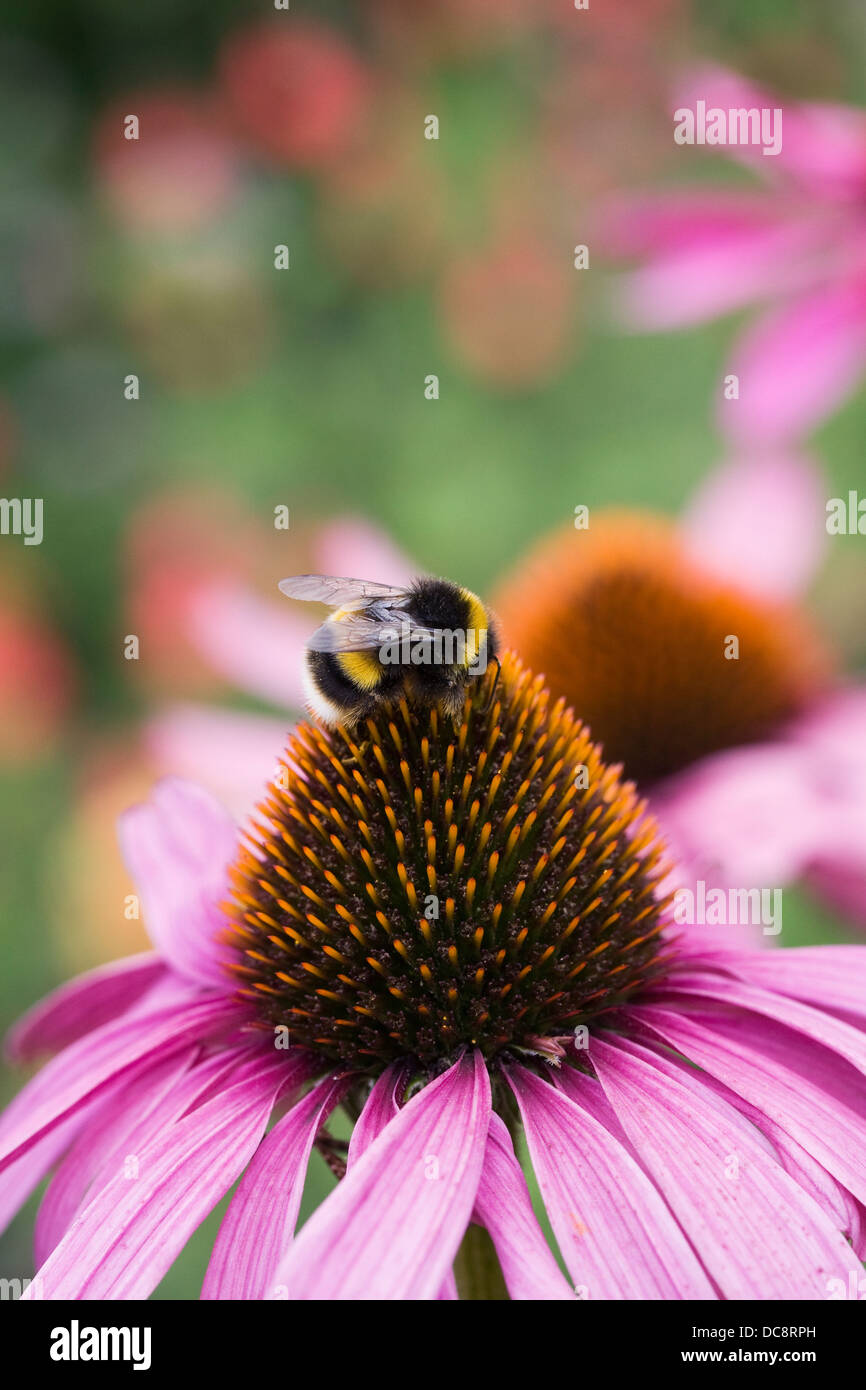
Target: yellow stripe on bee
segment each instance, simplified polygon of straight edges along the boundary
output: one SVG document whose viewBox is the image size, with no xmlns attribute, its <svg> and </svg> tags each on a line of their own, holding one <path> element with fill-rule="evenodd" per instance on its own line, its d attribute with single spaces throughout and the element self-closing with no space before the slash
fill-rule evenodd
<svg viewBox="0 0 866 1390">
<path fill-rule="evenodd" d="M 337 663 L 345 676 L 358 688 L 365 691 L 375 690 L 382 680 L 383 669 L 375 654 L 366 651 L 342 652 L 336 655 Z"/>
<path fill-rule="evenodd" d="M 467 589 L 461 588 L 460 593 L 467 606 L 466 659 L 464 663 L 468 666 L 474 664 L 477 660 L 482 641 L 486 639 L 488 620 L 486 608 L 479 598 L 473 593 Z"/>
</svg>

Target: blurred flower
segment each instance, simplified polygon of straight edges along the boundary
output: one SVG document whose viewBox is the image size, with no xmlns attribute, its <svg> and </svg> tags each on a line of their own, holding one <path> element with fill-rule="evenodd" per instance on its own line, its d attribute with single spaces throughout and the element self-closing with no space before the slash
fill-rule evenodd
<svg viewBox="0 0 866 1390">
<path fill-rule="evenodd" d="M 123 546 L 129 630 L 139 637 L 141 660 L 127 663 L 128 674 L 152 690 L 172 690 L 175 694 L 211 693 L 224 685 L 205 658 L 198 653 L 190 634 L 195 601 L 203 590 L 231 581 L 252 582 L 258 559 L 269 536 L 237 496 L 214 485 L 188 485 L 167 489 L 141 505 L 133 512 Z M 272 542 L 270 560 L 276 562 L 276 542 Z"/>
<path fill-rule="evenodd" d="M 571 343 L 575 278 L 568 256 L 539 239 L 525 238 L 507 240 L 458 257 L 445 272 L 439 288 L 439 309 L 444 331 L 457 357 L 469 371 L 494 387 L 528 389 L 545 383 L 563 369 Z"/>
<path fill-rule="evenodd" d="M 682 873 L 730 884 L 774 884 L 838 874 L 846 880 L 845 907 L 866 924 L 866 762 L 851 753 L 854 739 L 866 747 L 866 699 L 838 685 L 820 635 L 796 602 L 812 575 L 826 538 L 821 480 L 804 460 L 773 458 L 732 464 L 710 476 L 690 506 L 678 530 L 658 517 L 592 515 L 587 532 L 570 528 L 547 539 L 513 570 L 494 602 L 507 640 L 578 710 L 609 755 L 651 791 L 652 806 L 669 836 Z M 739 641 L 737 659 L 724 659 L 732 635 Z M 840 738 L 833 754 L 824 735 L 836 727 Z"/>
<path fill-rule="evenodd" d="M 261 151 L 279 163 L 294 168 L 317 169 L 334 159 L 345 149 L 366 109 L 371 81 L 365 65 L 337 30 L 320 22 L 294 19 L 289 29 L 272 22 L 245 28 L 232 35 L 225 43 L 220 58 L 221 81 L 240 131 Z"/>
<path fill-rule="evenodd" d="M 183 88 L 130 92 L 122 103 L 116 103 L 101 116 L 94 137 L 95 176 L 114 213 L 129 231 L 141 234 L 181 234 L 197 229 L 218 215 L 238 188 L 236 159 L 222 110 L 213 96 Z M 124 119 L 135 114 L 139 123 L 138 139 L 126 139 Z"/>
<path fill-rule="evenodd" d="M 610 254 L 643 258 L 647 264 L 624 279 L 618 295 L 620 317 L 632 328 L 655 330 L 685 326 L 756 303 L 769 305 L 739 339 L 726 371 L 739 377 L 739 398 L 720 402 L 719 418 L 722 429 L 737 443 L 772 447 L 794 441 L 823 421 L 852 392 L 866 370 L 866 112 L 846 107 L 788 102 L 753 87 L 729 72 L 709 67 L 692 73 L 675 97 L 676 108 L 693 107 L 698 99 L 721 109 L 782 109 L 782 151 L 770 159 L 755 145 L 729 145 L 727 155 L 758 171 L 769 187 L 765 193 L 751 188 L 697 189 L 624 198 L 602 217 L 601 233 Z"/>
<path fill-rule="evenodd" d="M 215 1242 L 202 1291 L 203 1299 L 455 1299 L 454 1260 L 471 1220 L 488 1230 L 512 1299 L 573 1299 L 537 1224 L 513 1142 L 522 1129 L 563 1259 L 580 1295 L 591 1298 L 828 1298 L 862 1274 L 866 1082 L 866 948 L 780 952 L 782 967 L 769 981 L 763 952 L 701 951 L 671 937 L 658 889 L 660 845 L 633 788 L 603 764 L 582 726 L 511 656 L 506 656 L 493 708 L 483 687 L 470 694 L 456 742 L 433 711 L 395 707 L 390 728 L 368 723 L 366 742 L 304 726 L 289 740 L 283 785 L 273 787 L 239 852 L 234 821 L 196 785 L 169 781 L 123 819 L 122 838 L 158 950 L 73 980 L 27 1013 L 10 1035 L 9 1055 L 23 1061 L 62 1049 L 20 1093 L 0 1121 L 4 1208 L 11 1214 L 58 1161 L 36 1220 L 37 1277 L 23 1297 L 136 1299 L 149 1296 L 199 1223 L 240 1178 Z M 293 1235 L 311 1149 L 323 1148 L 346 1175 L 294 1239 Z M 321 1127 L 343 1101 L 358 1118 L 344 1159 Z M 415 883 L 443 896 L 439 917 L 420 916 Z M 435 787 L 453 780 L 467 796 L 439 800 Z"/>
<path fill-rule="evenodd" d="M 49 756 L 66 729 L 78 683 L 72 656 L 63 640 L 50 623 L 34 595 L 25 593 L 22 579 L 7 568 L 0 575 L 0 762 L 8 766 L 31 762 Z"/>
</svg>

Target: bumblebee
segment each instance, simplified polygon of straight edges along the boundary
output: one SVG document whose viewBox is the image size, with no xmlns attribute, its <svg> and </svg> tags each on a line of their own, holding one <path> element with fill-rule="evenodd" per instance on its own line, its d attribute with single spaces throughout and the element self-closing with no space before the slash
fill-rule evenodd
<svg viewBox="0 0 866 1390">
<path fill-rule="evenodd" d="M 310 709 L 324 724 L 354 726 L 373 713 L 381 703 L 405 693 L 417 703 L 438 706 L 454 718 L 462 710 L 467 689 L 494 662 L 499 676 L 498 637 L 492 615 L 478 597 L 466 589 L 443 579 L 421 576 L 403 588 L 367 581 L 319 575 L 300 575 L 281 580 L 278 588 L 289 598 L 325 604 L 335 609 L 307 641 L 306 688 Z"/>
</svg>

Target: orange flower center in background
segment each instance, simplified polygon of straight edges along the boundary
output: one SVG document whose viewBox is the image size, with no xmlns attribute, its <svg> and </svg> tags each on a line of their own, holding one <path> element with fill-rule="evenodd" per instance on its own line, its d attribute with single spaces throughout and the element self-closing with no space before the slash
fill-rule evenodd
<svg viewBox="0 0 866 1390">
<path fill-rule="evenodd" d="M 543 673 L 553 695 L 563 695 L 602 746 L 606 760 L 624 763 L 626 774 L 643 783 L 670 774 L 715 751 L 761 739 L 795 714 L 827 683 L 832 669 L 828 653 L 804 614 L 787 606 L 767 603 L 711 576 L 684 553 L 675 525 L 655 516 L 623 512 L 593 516 L 587 530 L 569 527 L 544 540 L 510 576 L 494 600 L 505 640 L 531 668 Z"/>
</svg>

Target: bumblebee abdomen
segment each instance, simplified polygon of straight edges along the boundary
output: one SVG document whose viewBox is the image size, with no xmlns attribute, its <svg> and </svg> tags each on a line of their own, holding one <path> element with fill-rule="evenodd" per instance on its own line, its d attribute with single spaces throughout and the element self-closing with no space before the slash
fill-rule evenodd
<svg viewBox="0 0 866 1390">
<path fill-rule="evenodd" d="M 398 672 L 386 669 L 372 652 L 335 653 L 307 650 L 307 693 L 313 712 L 325 723 L 333 725 L 339 723 L 352 724 L 367 716 L 387 689 L 393 687 L 399 679 Z"/>
<path fill-rule="evenodd" d="M 382 685 L 386 671 L 375 652 L 370 651 L 357 651 L 337 653 L 334 658 L 342 676 L 357 689 L 366 692 L 375 691 Z"/>
<path fill-rule="evenodd" d="M 307 655 L 307 665 L 314 687 L 325 699 L 338 708 L 348 707 L 356 702 L 359 693 L 356 685 L 342 669 L 338 654 L 308 650 Z"/>
</svg>

